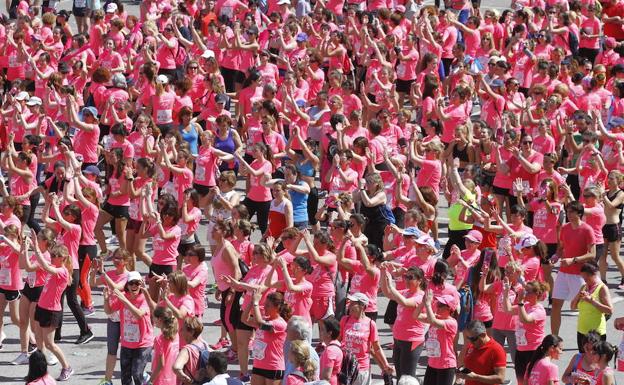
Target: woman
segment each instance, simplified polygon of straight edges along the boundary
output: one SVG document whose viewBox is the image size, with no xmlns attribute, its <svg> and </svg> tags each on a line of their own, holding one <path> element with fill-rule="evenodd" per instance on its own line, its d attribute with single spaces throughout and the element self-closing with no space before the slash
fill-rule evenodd
<svg viewBox="0 0 624 385">
<path fill-rule="evenodd" d="M 193 313 L 201 319 L 205 310 L 207 301 L 206 302 L 205 291 L 208 279 L 208 268 L 205 262 L 206 256 L 205 249 L 199 245 L 195 245 L 187 250 L 184 256 L 184 262 L 182 269 L 187 278 L 187 282 L 189 290 L 189 294 L 192 298 L 195 306 Z"/>
<path fill-rule="evenodd" d="M 599 261 L 600 273 L 603 282 L 606 282 L 606 274 L 608 266 L 607 255 L 609 254 L 617 266 L 621 276 L 619 289 L 624 288 L 624 264 L 620 258 L 619 253 L 621 241 L 620 225 L 622 210 L 624 207 L 624 192 L 620 187 L 624 181 L 624 176 L 619 170 L 613 170 L 608 174 L 607 187 L 602 197 L 602 201 L 604 205 L 604 213 L 606 218 L 606 222 L 602 229 L 603 235 L 606 245 L 606 250 L 600 257 Z"/>
<path fill-rule="evenodd" d="M 301 230 L 308 228 L 309 218 L 309 209 L 308 204 L 311 191 L 310 185 L 302 178 L 301 171 L 294 164 L 288 164 L 284 166 L 285 187 L 289 195 L 290 201 L 292 205 L 293 226 Z"/>
<path fill-rule="evenodd" d="M 274 270 L 281 271 L 284 280 L 279 280 L 274 283 L 271 283 L 272 274 L 268 276 L 265 282 L 265 287 L 273 287 L 284 293 L 284 300 L 289 305 L 292 310 L 292 315 L 301 317 L 312 327 L 312 320 L 310 316 L 310 309 L 312 305 L 312 300 L 311 296 L 314 289 L 311 283 L 306 279 L 306 275 L 310 275 L 313 271 L 312 267 L 308 259 L 303 256 L 297 256 L 288 266 L 286 260 L 281 257 L 276 258 L 273 264 Z"/>
<path fill-rule="evenodd" d="M 593 379 L 597 385 L 616 385 L 615 376 L 615 370 L 609 366 L 609 362 L 616 356 L 618 349 L 617 347 L 605 341 L 600 341 L 593 346 L 593 359 L 594 363 L 597 367 L 597 372 L 593 378 Z"/>
<path fill-rule="evenodd" d="M 199 205 L 199 194 L 194 188 L 189 188 L 184 191 L 184 199 L 182 203 L 180 220 L 178 225 L 181 229 L 181 239 L 178 248 L 178 269 L 181 268 L 186 251 L 197 244 L 197 233 L 202 215 Z"/>
<path fill-rule="evenodd" d="M 112 253 L 112 258 L 113 268 L 105 272 L 100 258 L 95 260 L 90 273 L 89 283 L 90 287 L 105 286 L 107 290 L 123 289 L 127 281 L 128 267 L 132 262 L 131 255 L 119 248 Z M 119 312 L 114 312 L 107 315 L 107 351 L 105 371 L 102 385 L 111 385 L 114 372 L 117 360 L 117 353 L 121 336 L 121 329 Z"/>
<path fill-rule="evenodd" d="M 229 221 L 217 220 L 211 231 L 211 237 L 214 241 L 213 256 L 210 263 L 213 271 L 217 288 L 215 295 L 215 299 L 220 302 L 220 320 L 222 325 L 226 330 L 230 336 L 234 353 L 236 348 L 236 331 L 233 324 L 229 321 L 234 301 L 235 292 L 232 284 L 225 279 L 226 276 L 232 277 L 237 280 L 241 279 L 241 274 L 239 256 L 234 247 L 228 239 L 232 238 L 234 231 L 232 223 Z"/>
<path fill-rule="evenodd" d="M 543 273 L 541 269 L 540 262 L 546 258 L 547 249 L 545 244 L 537 239 L 533 234 L 524 234 L 514 248 L 521 253 L 519 262 L 520 262 L 523 273 L 523 278 L 527 281 L 543 281 Z"/>
<path fill-rule="evenodd" d="M 248 176 L 248 193 L 243 203 L 248 208 L 250 218 L 257 214 L 258 225 L 262 234 L 265 234 L 268 224 L 269 213 L 272 199 L 270 189 L 262 185 L 261 181 L 265 174 L 269 174 L 273 173 L 272 154 L 271 149 L 263 143 L 255 143 L 252 147 L 253 162 L 250 164 L 237 153 L 233 154 L 243 168 Z"/>
<path fill-rule="evenodd" d="M 203 324 L 197 317 L 189 317 L 184 319 L 182 328 L 179 333 L 186 345 L 180 351 L 173 365 L 173 370 L 179 382 L 188 384 L 201 383 L 205 382 L 206 378 L 205 368 L 200 368 L 200 360 L 202 360 L 208 349 L 208 344 L 203 340 L 201 336 L 203 329 Z"/>
<path fill-rule="evenodd" d="M 313 240 L 308 231 L 303 231 L 303 239 L 308 251 L 308 258 L 312 264 L 314 270 L 309 279 L 315 289 L 312 295 L 313 304 L 310 313 L 313 322 L 318 322 L 320 325 L 326 316 L 334 314 L 334 300 L 336 293 L 334 282 L 337 272 L 337 258 L 334 252 L 334 244 L 327 232 L 322 231 L 315 234 Z"/>
<path fill-rule="evenodd" d="M 179 352 L 178 323 L 175 316 L 171 310 L 163 307 L 157 307 L 154 311 L 154 326 L 160 329 L 161 333 L 155 338 L 150 380 L 154 385 L 166 385 L 173 384 L 176 379 L 172 369 L 174 363 Z"/>
<path fill-rule="evenodd" d="M 423 303 L 418 307 L 421 307 L 424 302 L 427 317 L 427 321 L 430 325 L 427 335 L 427 339 L 425 343 L 428 357 L 428 364 L 425 372 L 424 385 L 452 385 L 457 363 L 454 347 L 454 342 L 458 329 L 457 320 L 453 317 L 456 315 L 459 305 L 457 299 L 451 295 L 445 294 L 436 297 L 429 289 L 425 295 Z M 435 299 L 435 311 L 432 304 Z"/>
<path fill-rule="evenodd" d="M 175 166 L 171 161 L 166 148 L 157 144 L 157 148 L 160 148 L 162 155 L 162 159 L 164 162 L 164 167 L 168 169 L 173 175 L 173 192 L 176 197 L 178 202 L 183 202 L 184 196 L 184 192 L 193 185 L 193 181 L 194 175 L 192 170 L 193 162 L 193 158 L 191 154 L 188 150 L 182 149 L 177 151 L 177 155 L 175 161 Z M 175 144 L 171 143 L 172 147 Z"/>
<path fill-rule="evenodd" d="M 224 153 L 233 155 L 236 152 L 240 152 L 243 148 L 241 139 L 239 134 L 232 126 L 233 123 L 231 117 L 224 115 L 220 115 L 215 119 L 216 130 L 214 136 L 214 147 Z M 219 166 L 219 171 L 222 172 L 229 170 L 233 172 L 238 175 L 239 166 L 237 161 L 229 161 L 227 162 L 222 162 Z"/>
<path fill-rule="evenodd" d="M 264 294 L 260 289 L 254 289 L 252 299 L 243 314 L 243 322 L 256 330 L 256 335 L 252 349 L 254 359 L 251 380 L 252 385 L 277 385 L 281 384 L 285 367 L 283 348 L 286 338 L 287 321 L 291 315 L 291 309 L 285 302 L 282 294 L 278 292 L 269 294 L 264 302 L 264 315 L 260 306 Z"/>
<path fill-rule="evenodd" d="M 232 219 L 232 209 L 239 204 L 240 197 L 239 193 L 235 191 L 236 179 L 236 175 L 231 171 L 226 171 L 221 174 L 217 180 L 217 186 L 211 189 L 206 197 L 205 215 L 209 222 L 207 228 L 208 238 L 208 242 L 214 255 L 215 249 L 215 241 L 212 237 L 212 230 L 218 220 L 228 220 Z"/>
<path fill-rule="evenodd" d="M 457 158 L 460 162 L 459 171 L 463 172 L 467 165 L 475 163 L 476 153 L 469 134 L 468 127 L 464 125 L 456 127 L 453 139 L 443 152 L 443 159 L 450 160 Z"/>
<path fill-rule="evenodd" d="M 613 311 L 613 307 L 610 296 L 609 290 L 604 282 L 600 279 L 598 267 L 596 263 L 592 261 L 584 264 L 581 268 L 581 275 L 585 283 L 581 288 L 579 292 L 571 302 L 571 309 L 579 311 L 577 327 L 577 344 L 579 349 L 582 353 L 586 334 L 591 330 L 598 332 L 602 339 L 606 339 L 606 320 L 605 315 L 611 315 Z"/>
<path fill-rule="evenodd" d="M 551 361 L 558 360 L 563 352 L 563 340 L 558 336 L 550 334 L 545 337 L 536 351 L 528 365 L 525 377 L 527 385 L 556 385 L 559 381 L 558 368 L 556 364 Z"/>
<path fill-rule="evenodd" d="M 160 301 L 159 305 L 167 308 L 172 311 L 173 315 L 178 321 L 179 330 L 182 330 L 184 319 L 188 317 L 192 318 L 195 316 L 194 311 L 195 306 L 192 298 L 188 293 L 188 282 L 186 277 L 183 272 L 177 270 L 167 275 L 164 287 L 160 294 Z M 185 342 L 180 340 L 180 346 L 184 346 Z"/>
<path fill-rule="evenodd" d="M 132 257 L 132 263 L 129 269 L 134 269 L 137 258 L 143 259 L 144 262 L 146 240 L 140 236 L 141 227 L 145 219 L 143 215 L 146 210 L 145 202 L 152 202 L 154 191 L 154 177 L 156 173 L 155 165 L 152 159 L 142 157 L 136 160 L 135 166 L 136 174 L 128 184 L 128 190 L 130 198 L 129 213 L 129 218 L 126 230 L 126 242 L 129 252 Z"/>
<path fill-rule="evenodd" d="M 374 173 L 367 176 L 364 181 L 360 181 L 360 188 L 359 197 L 362 203 L 360 211 L 368 220 L 364 233 L 368 239 L 369 244 L 373 244 L 383 249 L 383 234 L 379 229 L 385 228 L 390 222 L 388 215 L 389 210 L 386 206 L 386 195 L 383 182 L 379 174 Z"/>
<path fill-rule="evenodd" d="M 23 281 L 21 278 L 21 272 L 19 264 L 19 256 L 22 251 L 19 237 L 20 233 L 19 228 L 14 225 L 5 226 L 3 237 L 0 241 L 0 253 L 3 257 L 0 263 L 0 313 L 4 314 L 8 305 L 11 319 L 14 324 L 19 325 L 20 321 L 18 309 L 20 293 L 23 287 Z M 4 319 L 0 319 L 0 335 L 6 335 L 4 332 Z M 25 338 L 29 338 L 27 332 Z"/>
<path fill-rule="evenodd" d="M 510 287 L 509 280 L 505 277 L 503 297 L 504 295 L 505 308 L 507 312 L 515 312 L 519 315 L 515 330 L 517 349 L 514 360 L 514 364 L 517 382 L 521 385 L 525 384 L 525 375 L 527 367 L 533 355 L 539 346 L 545 335 L 545 325 L 547 317 L 546 312 L 542 304 L 540 303 L 543 299 L 544 294 L 548 293 L 549 288 L 546 283 L 535 281 L 528 282 L 525 286 L 525 290 L 519 292 L 517 296 L 518 301 L 518 305 L 512 305 L 509 299 L 509 293 Z"/>
<path fill-rule="evenodd" d="M 377 296 L 381 274 L 378 265 L 382 263 L 384 259 L 384 255 L 380 248 L 375 245 L 370 244 L 365 246 L 357 241 L 352 242 L 358 257 L 353 259 L 344 257 L 345 254 L 343 249 L 352 238 L 350 234 L 347 234 L 341 243 L 340 249 L 338 253 L 338 263 L 341 268 L 348 272 L 349 282 L 349 294 L 360 292 L 366 295 L 370 299 L 365 310 L 366 316 L 373 320 L 377 319 L 378 312 L 377 301 Z"/>
<path fill-rule="evenodd" d="M 170 131 L 173 129 L 173 108 L 175 101 L 176 94 L 171 88 L 169 82 L 171 81 L 167 75 L 160 74 L 156 78 L 155 94 L 149 99 L 147 108 L 151 111 L 152 118 L 160 130 L 163 137 Z M 159 72 L 164 70 L 160 69 Z"/>
<path fill-rule="evenodd" d="M 391 374 L 395 370 L 389 364 L 379 343 L 378 334 L 375 322 L 368 318 L 364 312 L 368 302 L 368 298 L 363 293 L 356 293 L 348 296 L 349 303 L 348 310 L 348 314 L 341 319 L 340 324 L 340 341 L 343 347 L 343 351 L 348 351 L 355 356 L 358 362 L 358 368 L 359 372 L 357 377 L 352 384 L 355 385 L 365 385 L 370 383 L 371 374 L 370 359 L 370 355 L 373 355 L 384 373 Z"/>
<path fill-rule="evenodd" d="M 316 219 L 315 215 L 318 210 L 318 190 L 315 184 L 315 176 L 320 164 L 320 160 L 314 150 L 315 146 L 312 140 L 303 138 L 301 131 L 297 125 L 292 128 L 292 134 L 287 144 L 286 150 L 288 157 L 292 159 L 297 171 L 296 173 L 289 172 L 288 164 L 285 167 L 285 176 L 288 184 L 301 186 L 290 188 L 291 198 L 294 202 L 298 202 L 301 194 L 306 194 L 306 198 L 307 222 L 319 231 L 320 227 Z M 299 215 L 295 215 L 295 225 L 304 226 L 299 219 Z M 303 207 L 303 202 L 299 205 L 295 204 L 295 214 L 299 213 L 299 209 Z M 296 150 L 292 148 L 297 142 L 302 150 Z M 308 185 L 307 193 L 301 181 Z M 291 181 L 293 173 L 296 177 L 295 182 Z"/>
<path fill-rule="evenodd" d="M 194 121 L 192 121 L 192 109 L 186 106 L 181 108 L 179 112 L 177 117 L 179 121 L 178 127 L 178 131 L 180 135 L 184 142 L 188 143 L 190 152 L 196 157 L 198 153 L 198 140 L 202 132 L 201 126 Z"/>
<path fill-rule="evenodd" d="M 272 237 L 278 237 L 284 229 L 293 227 L 294 223 L 293 218 L 293 206 L 287 194 L 286 182 L 282 180 L 273 183 L 272 190 L 271 188 L 273 199 L 270 204 L 267 232 L 263 234 L 263 238 Z"/>
<path fill-rule="evenodd" d="M 244 313 L 252 299 L 254 290 L 260 289 L 267 282 L 274 282 L 275 279 L 271 265 L 273 258 L 273 253 L 272 244 L 261 243 L 254 246 L 252 266 L 247 273 L 240 281 L 231 276 L 224 277 L 226 282 L 232 286 L 236 293 L 233 300 L 232 309 L 230 315 L 230 323 L 236 328 L 236 337 L 237 349 L 240 365 L 241 379 L 245 378 L 249 376 L 247 364 L 248 360 L 248 348 L 249 342 L 252 338 L 254 327 L 246 322 Z M 268 293 L 265 290 L 263 300 Z"/>
<path fill-rule="evenodd" d="M 591 330 L 587 335 L 583 347 L 583 352 L 577 353 L 572 357 L 562 377 L 562 381 L 567 384 L 578 384 L 580 380 L 584 380 L 590 384 L 589 380 L 593 378 L 598 371 L 597 366 L 594 361 L 593 347 L 601 340 L 599 334 Z"/>
<path fill-rule="evenodd" d="M 104 309 L 107 315 L 119 310 L 120 319 L 121 351 L 120 355 L 121 377 L 122 384 L 126 385 L 142 383 L 144 370 L 150 358 L 153 344 L 153 328 L 151 320 L 151 308 L 147 293 L 142 289 L 143 281 L 139 272 L 131 271 L 127 273 L 127 281 L 122 292 L 119 288 L 109 289 L 104 290 Z"/>
<path fill-rule="evenodd" d="M 290 373 L 286 378 L 284 382 L 285 385 L 302 385 L 303 383 L 315 380 L 316 365 L 310 358 L 310 348 L 309 344 L 303 341 L 297 340 L 291 342 L 288 360 L 293 363 L 295 367 L 295 371 Z"/>
<path fill-rule="evenodd" d="M 332 385 L 338 385 L 338 376 L 341 370 L 342 361 L 344 356 L 341 344 L 339 340 L 340 334 L 340 322 L 331 316 L 324 320 L 320 333 L 320 337 L 321 341 L 326 347 L 320 358 L 320 380 L 328 381 Z"/>
<path fill-rule="evenodd" d="M 37 323 L 35 330 L 38 349 L 42 351 L 49 350 L 54 354 L 62 366 L 61 374 L 58 378 L 59 381 L 67 381 L 74 372 L 60 347 L 55 343 L 54 338 L 55 329 L 60 326 L 63 315 L 61 304 L 61 297 L 68 285 L 71 285 L 74 275 L 70 274 L 72 267 L 72 261 L 67 247 L 63 245 L 55 245 L 50 251 L 50 261 L 46 260 L 38 246 L 38 242 L 33 242 L 34 252 L 40 267 L 47 272 L 46 282 L 51 289 L 42 292 L 35 310 L 34 318 Z"/>
<path fill-rule="evenodd" d="M 392 328 L 392 333 L 394 342 L 393 359 L 396 369 L 397 379 L 404 375 L 415 376 L 419 357 L 424 349 L 425 333 L 425 326 L 423 322 L 427 318 L 422 312 L 422 305 L 426 283 L 423 271 L 417 267 L 410 267 L 403 275 L 406 288 L 402 291 L 397 290 L 387 268 L 388 264 L 382 264 L 382 291 L 388 298 L 397 302 L 397 317 Z"/>
<path fill-rule="evenodd" d="M 48 370 L 48 363 L 46 360 L 45 354 L 40 350 L 35 350 L 32 354 L 28 359 L 28 363 L 29 367 L 27 376 L 25 377 L 26 385 L 56 385 L 55 380 L 49 375 Z"/>
</svg>

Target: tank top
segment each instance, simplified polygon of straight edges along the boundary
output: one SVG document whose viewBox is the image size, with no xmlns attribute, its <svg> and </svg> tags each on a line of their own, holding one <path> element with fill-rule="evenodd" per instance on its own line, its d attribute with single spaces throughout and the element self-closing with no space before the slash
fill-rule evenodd
<svg viewBox="0 0 624 385">
<path fill-rule="evenodd" d="M 211 260 L 211 266 L 213 270 L 213 273 L 217 287 L 222 292 L 230 288 L 229 286 L 222 277 L 226 275 L 233 275 L 234 273 L 233 269 L 226 264 L 223 258 L 222 253 L 226 246 L 229 241 L 224 241 L 222 246 L 215 254 Z"/>
<path fill-rule="evenodd" d="M 607 192 L 607 196 L 610 201 L 614 200 L 623 190 L 618 189 L 614 194 L 611 194 Z M 624 203 L 619 204 L 621 205 L 616 206 L 616 209 L 621 210 L 624 208 Z"/>
<path fill-rule="evenodd" d="M 218 218 L 225 220 L 231 218 L 231 210 L 228 209 L 221 205 L 220 201 L 216 196 L 213 202 L 213 207 L 212 218 L 214 218 L 213 223 Z M 232 190 L 221 194 L 225 200 L 229 202 L 232 196 L 236 193 L 235 190 Z"/>
<path fill-rule="evenodd" d="M 235 142 L 233 138 L 232 130 L 231 127 L 228 131 L 228 135 L 225 139 L 221 139 L 218 135 L 215 135 L 214 142 L 214 148 L 230 154 L 232 154 L 235 152 L 236 146 Z M 224 162 L 218 167 L 221 171 L 234 169 L 239 162 L 236 160 L 231 162 Z"/>
<path fill-rule="evenodd" d="M 571 374 L 572 377 L 581 377 L 589 379 L 592 385 L 596 385 L 596 379 L 598 370 L 586 371 L 588 370 L 583 369 L 582 364 L 582 353 L 577 353 L 574 358 L 575 362 Z"/>
<path fill-rule="evenodd" d="M 306 161 L 299 164 L 298 165 L 298 170 L 301 174 L 301 175 L 309 177 L 314 177 L 316 172 L 316 171 L 313 164 L 310 161 Z"/>
<path fill-rule="evenodd" d="M 591 304 L 581 300 L 578 305 L 579 314 L 577 328 L 578 332 L 582 334 L 586 334 L 591 330 L 596 330 L 601 335 L 606 335 L 606 320 L 604 314 Z M 604 286 L 604 283 L 599 283 L 591 293 L 591 298 L 596 301 L 599 301 L 599 296 L 601 288 Z M 582 287 L 587 289 L 587 284 Z"/>
<path fill-rule="evenodd" d="M 465 145 L 463 149 L 460 150 L 457 145 L 455 145 L 452 152 L 453 154 L 453 158 L 458 158 L 460 161 L 467 162 L 469 161 L 468 152 L 468 145 Z"/>
<path fill-rule="evenodd" d="M 289 193 L 290 197 L 293 207 L 293 218 L 294 222 L 304 222 L 308 220 L 307 207 L 308 194 L 304 194 L 290 189 Z M 301 185 L 305 183 L 304 181 L 299 181 L 298 184 Z"/>
<path fill-rule="evenodd" d="M 287 221 L 286 223 L 285 206 L 285 199 L 281 203 L 277 203 L 274 199 L 270 204 L 269 219 L 269 225 L 268 232 L 270 236 L 278 237 L 286 227 Z"/>
</svg>

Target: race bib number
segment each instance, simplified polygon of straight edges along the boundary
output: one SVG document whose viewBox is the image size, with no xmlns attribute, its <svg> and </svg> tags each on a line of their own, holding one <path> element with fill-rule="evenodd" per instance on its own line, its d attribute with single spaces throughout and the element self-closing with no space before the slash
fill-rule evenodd
<svg viewBox="0 0 624 385">
<path fill-rule="evenodd" d="M 132 218 L 138 218 L 139 210 L 138 203 L 133 200 L 134 201 L 131 201 L 129 208 L 129 216 Z"/>
<path fill-rule="evenodd" d="M 255 339 L 253 344 L 252 353 L 252 358 L 260 360 L 264 359 L 267 346 L 265 342 Z"/>
<path fill-rule="evenodd" d="M 428 357 L 433 358 L 439 358 L 441 355 L 441 350 L 439 341 L 438 341 L 434 339 L 427 339 L 425 343 L 425 347 L 427 352 Z"/>
<path fill-rule="evenodd" d="M 118 311 L 116 311 L 109 315 L 109 319 L 113 322 L 120 322 L 120 316 Z"/>
<path fill-rule="evenodd" d="M 11 285 L 12 281 L 11 280 L 11 271 L 5 268 L 1 268 L 0 271 L 0 285 L 2 285 L 6 286 Z"/>
<path fill-rule="evenodd" d="M 26 280 L 29 287 L 33 288 L 35 284 L 37 275 L 36 271 L 32 272 L 27 272 Z"/>
<path fill-rule="evenodd" d="M 521 327 L 515 331 L 516 341 L 517 345 L 520 346 L 526 346 L 528 343 L 526 337 L 526 330 Z"/>
<path fill-rule="evenodd" d="M 170 110 L 158 110 L 157 113 L 157 123 L 160 124 L 165 124 L 171 122 L 172 118 L 172 111 Z"/>
<path fill-rule="evenodd" d="M 198 164 L 196 168 L 195 174 L 195 178 L 198 180 L 202 181 L 206 179 L 206 168 Z"/>
<path fill-rule="evenodd" d="M 401 63 L 401 64 L 398 65 L 396 69 L 397 77 L 404 77 L 406 72 L 406 70 L 405 65 Z"/>
<path fill-rule="evenodd" d="M 132 343 L 136 343 L 139 342 L 140 336 L 139 324 L 129 323 L 125 323 L 124 326 L 124 331 L 123 333 L 124 341 Z"/>
</svg>

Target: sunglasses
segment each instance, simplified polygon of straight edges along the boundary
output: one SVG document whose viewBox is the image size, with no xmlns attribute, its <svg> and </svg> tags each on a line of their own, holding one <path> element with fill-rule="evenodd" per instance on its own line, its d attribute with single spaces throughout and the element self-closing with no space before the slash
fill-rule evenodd
<svg viewBox="0 0 624 385">
<path fill-rule="evenodd" d="M 416 278 L 416 276 L 411 274 L 407 274 L 404 276 L 406 280 L 415 280 Z"/>
<path fill-rule="evenodd" d="M 192 70 L 196 70 L 200 68 L 196 66 L 190 66 L 192 67 L 188 67 L 188 69 Z"/>
<path fill-rule="evenodd" d="M 130 281 L 132 282 L 128 282 L 128 286 L 138 286 L 140 285 L 140 281 Z"/>
<path fill-rule="evenodd" d="M 526 144 L 531 144 L 534 142 L 530 141 L 524 141 L 521 143 Z"/>
</svg>

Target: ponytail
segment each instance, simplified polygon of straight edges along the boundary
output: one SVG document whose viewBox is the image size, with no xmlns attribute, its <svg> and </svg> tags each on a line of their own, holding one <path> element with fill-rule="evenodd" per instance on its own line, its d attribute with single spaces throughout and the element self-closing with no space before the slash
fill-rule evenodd
<svg viewBox="0 0 624 385">
<path fill-rule="evenodd" d="M 551 347 L 555 347 L 561 343 L 563 339 L 556 335 L 550 334 L 545 337 L 540 345 L 534 353 L 529 363 L 529 364 L 525 375 L 527 379 L 530 375 L 536 363 L 547 355 L 548 351 Z"/>
<path fill-rule="evenodd" d="M 287 321 L 291 318 L 292 314 L 292 310 L 290 306 L 285 302 L 283 294 L 279 292 L 275 292 L 267 295 L 267 301 L 270 301 L 278 310 L 279 314 L 283 319 Z"/>
<path fill-rule="evenodd" d="M 67 282 L 68 286 L 72 284 L 73 275 L 72 277 L 73 267 L 72 260 L 70 257 L 68 249 L 65 245 L 57 245 L 53 246 L 50 250 L 50 254 L 51 258 L 54 257 L 59 257 L 59 256 L 63 257 L 63 266 L 67 269 L 68 273 L 68 280 Z"/>
</svg>

